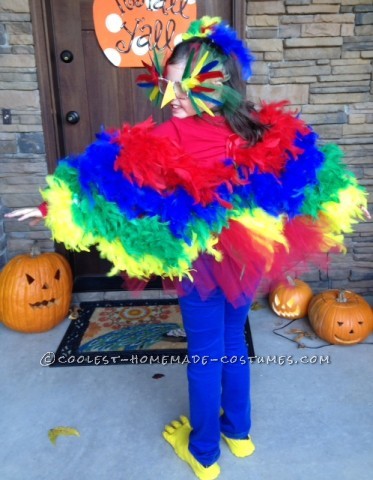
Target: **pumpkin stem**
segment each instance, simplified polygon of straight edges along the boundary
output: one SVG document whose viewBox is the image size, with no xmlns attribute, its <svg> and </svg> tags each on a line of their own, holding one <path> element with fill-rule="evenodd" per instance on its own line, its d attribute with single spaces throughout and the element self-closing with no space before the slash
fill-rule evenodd
<svg viewBox="0 0 373 480">
<path fill-rule="evenodd" d="M 37 239 L 35 240 L 32 246 L 30 251 L 30 255 L 31 257 L 35 257 L 41 254 Z"/>
<path fill-rule="evenodd" d="M 296 284 L 293 278 L 289 275 L 287 276 L 286 277 L 286 278 L 290 286 L 295 287 L 296 285 Z"/>
<path fill-rule="evenodd" d="M 345 294 L 345 290 L 340 290 L 338 293 L 337 302 L 340 303 L 347 303 L 348 301 L 348 300 Z"/>
</svg>

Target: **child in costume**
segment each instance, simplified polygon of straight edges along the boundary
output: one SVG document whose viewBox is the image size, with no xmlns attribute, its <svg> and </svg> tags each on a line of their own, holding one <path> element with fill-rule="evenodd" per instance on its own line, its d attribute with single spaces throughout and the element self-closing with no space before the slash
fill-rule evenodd
<svg viewBox="0 0 373 480">
<path fill-rule="evenodd" d="M 171 105 L 172 119 L 157 127 L 151 120 L 134 126 L 124 125 L 122 129 L 101 132 L 83 154 L 60 161 L 54 175 L 47 177 L 48 186 L 42 193 L 45 203 L 38 209 L 23 209 L 7 215 L 24 219 L 43 215 L 56 240 L 75 250 L 88 250 L 94 244 L 103 256 L 113 263 L 112 273 L 126 271 L 130 278 L 148 280 L 152 274 L 171 279 L 176 287 L 188 342 L 188 374 L 190 418 L 183 416 L 166 427 L 163 434 L 178 456 L 189 464 L 199 479 L 206 480 L 217 478 L 220 472 L 218 463 L 221 435 L 234 455 L 245 458 L 256 450 L 250 436 L 250 373 L 244 326 L 251 304 L 260 282 L 278 280 L 291 268 L 325 267 L 326 251 L 343 251 L 343 233 L 351 233 L 353 224 L 365 216 L 367 201 L 365 192 L 341 162 L 343 152 L 335 145 L 318 146 L 316 134 L 295 114 L 284 109 L 285 103 L 262 105 L 259 111 L 239 93 L 240 81 L 250 78 L 252 57 L 246 46 L 229 26 L 218 18 L 204 17 L 193 23 L 164 65 L 156 53 L 145 74 L 139 76 L 138 84 L 149 91 L 149 98 L 161 107 Z"/>
</svg>

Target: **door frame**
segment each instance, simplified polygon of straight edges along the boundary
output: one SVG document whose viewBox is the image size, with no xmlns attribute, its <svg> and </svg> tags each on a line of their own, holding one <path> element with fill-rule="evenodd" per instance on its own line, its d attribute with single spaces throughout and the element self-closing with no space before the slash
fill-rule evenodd
<svg viewBox="0 0 373 480">
<path fill-rule="evenodd" d="M 58 99 L 58 89 L 55 63 L 52 59 L 52 52 L 53 38 L 52 34 L 50 6 L 48 0 L 29 0 L 35 50 L 36 70 L 39 88 L 41 112 L 46 158 L 48 173 L 53 173 L 55 161 L 63 156 L 62 137 L 62 129 L 57 120 L 59 110 Z"/>
</svg>

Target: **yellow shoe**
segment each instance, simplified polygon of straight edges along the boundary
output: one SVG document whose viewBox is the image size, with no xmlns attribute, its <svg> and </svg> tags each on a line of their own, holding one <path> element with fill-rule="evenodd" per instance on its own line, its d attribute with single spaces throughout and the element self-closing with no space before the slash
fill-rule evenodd
<svg viewBox="0 0 373 480">
<path fill-rule="evenodd" d="M 180 418 L 181 422 L 177 421 L 171 422 L 171 424 L 166 426 L 163 435 L 165 439 L 174 449 L 176 454 L 191 467 L 197 477 L 201 480 L 214 480 L 220 475 L 220 468 L 217 462 L 208 467 L 205 467 L 200 463 L 197 460 L 191 453 L 188 448 L 189 442 L 189 438 L 192 428 L 187 417 L 181 416 Z"/>
<path fill-rule="evenodd" d="M 250 436 L 246 439 L 235 439 L 229 438 L 222 434 L 223 439 L 225 440 L 229 448 L 234 455 L 241 458 L 249 456 L 253 454 L 255 450 L 255 446 L 252 441 Z"/>
</svg>

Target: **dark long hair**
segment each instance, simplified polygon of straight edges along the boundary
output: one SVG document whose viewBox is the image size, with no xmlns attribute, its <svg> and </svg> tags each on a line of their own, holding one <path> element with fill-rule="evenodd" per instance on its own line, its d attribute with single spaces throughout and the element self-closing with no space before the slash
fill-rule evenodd
<svg viewBox="0 0 373 480">
<path fill-rule="evenodd" d="M 194 37 L 190 39 L 182 42 L 177 45 L 168 59 L 166 63 L 171 65 L 187 61 L 193 48 L 200 48 L 202 44 L 207 45 L 209 49 L 214 49 L 223 60 L 225 72 L 229 78 L 223 84 L 242 94 L 242 100 L 238 107 L 232 112 L 225 111 L 222 108 L 222 113 L 234 132 L 246 140 L 249 147 L 261 140 L 268 126 L 260 122 L 256 114 L 256 111 L 253 103 L 245 99 L 245 84 L 241 77 L 240 68 L 237 60 L 231 56 L 226 56 L 220 47 L 207 38 Z"/>
</svg>

